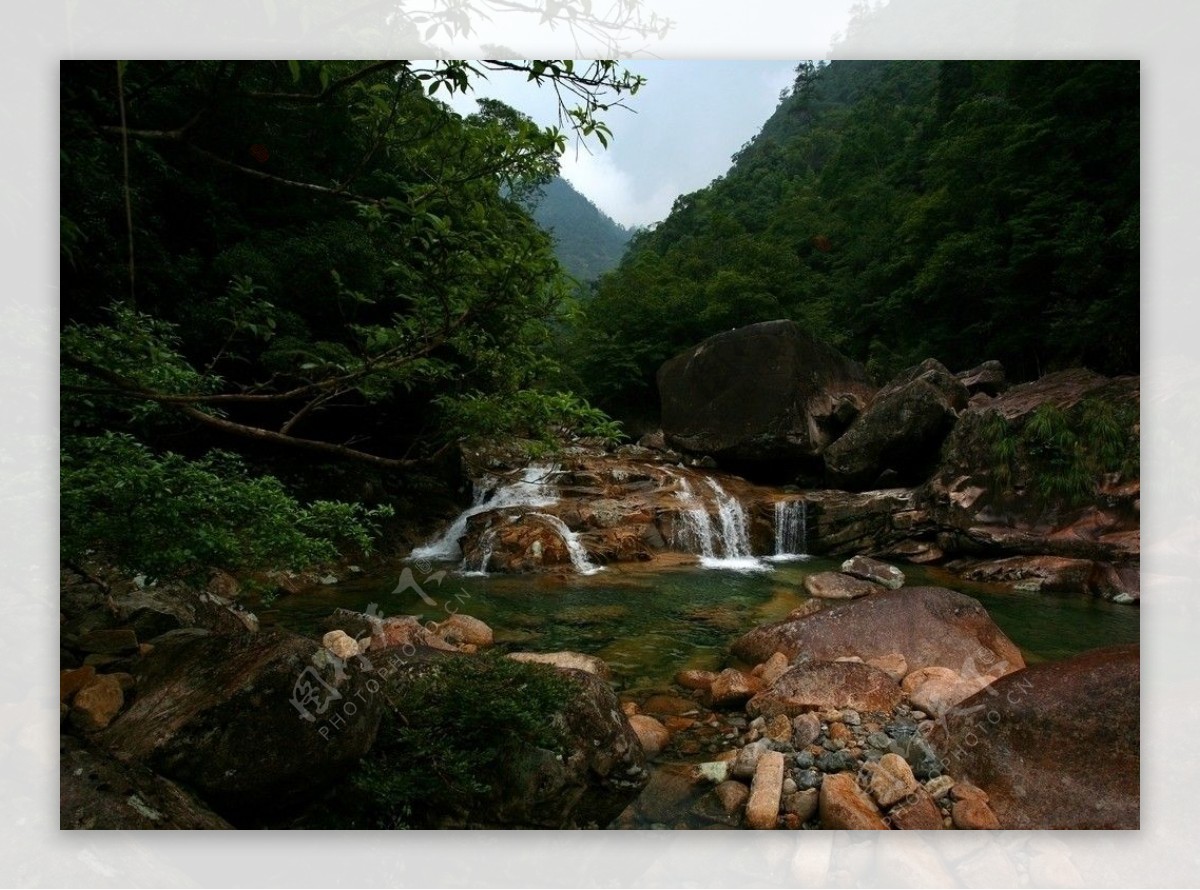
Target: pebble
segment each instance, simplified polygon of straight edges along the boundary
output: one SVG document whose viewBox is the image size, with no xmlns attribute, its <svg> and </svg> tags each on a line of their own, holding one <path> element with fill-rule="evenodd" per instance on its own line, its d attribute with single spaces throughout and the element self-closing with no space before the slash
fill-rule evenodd
<svg viewBox="0 0 1200 890">
<path fill-rule="evenodd" d="M 856 769 L 857 764 L 853 757 L 844 751 L 826 753 L 818 758 L 816 764 L 818 769 L 826 773 L 832 773 Z"/>
<path fill-rule="evenodd" d="M 817 716 L 811 713 L 805 713 L 794 718 L 792 722 L 793 735 L 792 742 L 797 748 L 803 748 L 814 743 L 821 734 L 821 723 Z"/>
<path fill-rule="evenodd" d="M 786 777 L 783 782 L 783 792 L 786 794 L 790 794 L 797 791 L 798 787 L 794 779 L 790 777 Z"/>
<path fill-rule="evenodd" d="M 861 717 L 858 711 L 851 709 L 842 710 L 841 718 L 841 722 L 847 725 L 854 726 L 860 725 Z"/>
<path fill-rule="evenodd" d="M 873 732 L 867 738 L 867 743 L 869 747 L 885 751 L 891 746 L 892 739 L 883 732 Z"/>
<path fill-rule="evenodd" d="M 814 765 L 815 759 L 811 753 L 807 751 L 799 751 L 795 756 L 795 764 L 798 769 L 811 769 Z"/>
<path fill-rule="evenodd" d="M 811 769 L 806 769 L 793 774 L 797 786 L 800 791 L 819 788 L 823 782 L 823 775 L 815 770 Z"/>
<path fill-rule="evenodd" d="M 955 783 L 951 776 L 945 775 L 940 775 L 934 777 L 924 784 L 925 789 L 934 800 L 940 800 L 948 794 Z"/>
</svg>

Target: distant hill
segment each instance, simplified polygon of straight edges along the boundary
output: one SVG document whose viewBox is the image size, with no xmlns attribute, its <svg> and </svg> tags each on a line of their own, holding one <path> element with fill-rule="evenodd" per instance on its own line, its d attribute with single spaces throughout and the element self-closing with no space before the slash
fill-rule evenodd
<svg viewBox="0 0 1200 890">
<path fill-rule="evenodd" d="M 615 222 L 561 177 L 556 177 L 541 189 L 541 194 L 532 199 L 532 214 L 538 225 L 553 236 L 559 260 L 570 275 L 585 283 L 616 267 L 633 232 Z"/>
</svg>

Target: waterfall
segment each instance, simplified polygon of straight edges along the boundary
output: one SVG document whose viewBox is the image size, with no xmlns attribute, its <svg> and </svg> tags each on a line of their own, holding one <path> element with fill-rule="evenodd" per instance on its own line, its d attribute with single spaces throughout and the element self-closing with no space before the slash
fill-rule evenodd
<svg viewBox="0 0 1200 890">
<path fill-rule="evenodd" d="M 672 547 L 696 553 L 701 557 L 701 564 L 706 567 L 751 571 L 763 570 L 767 567 L 753 556 L 749 539 L 749 521 L 744 507 L 713 478 L 704 479 L 712 494 L 712 506 L 695 492 L 687 478 L 679 477 L 679 489 L 676 495 L 681 507 L 672 540 Z M 715 505 L 717 522 L 713 521 L 711 507 Z"/>
<path fill-rule="evenodd" d="M 774 506 L 775 530 L 775 551 L 771 561 L 789 561 L 807 558 L 807 525 L 806 502 L 802 500 L 777 501 Z"/>
<path fill-rule="evenodd" d="M 462 552 L 459 543 L 466 531 L 468 520 L 473 516 L 486 511 L 509 507 L 542 507 L 552 505 L 557 500 L 553 484 L 546 481 L 558 470 L 554 466 L 532 465 L 523 471 L 519 479 L 494 487 L 495 480 L 489 477 L 476 487 L 472 504 L 457 517 L 441 536 L 413 550 L 409 559 L 443 562 L 461 558 Z M 478 571 L 486 570 L 486 565 Z"/>
<path fill-rule="evenodd" d="M 576 535 L 559 517 L 544 513 L 532 512 L 526 515 L 538 518 L 545 521 L 554 528 L 566 544 L 573 568 L 580 574 L 589 575 L 599 572 L 602 568 L 594 565 L 589 559 L 586 551 Z"/>
</svg>

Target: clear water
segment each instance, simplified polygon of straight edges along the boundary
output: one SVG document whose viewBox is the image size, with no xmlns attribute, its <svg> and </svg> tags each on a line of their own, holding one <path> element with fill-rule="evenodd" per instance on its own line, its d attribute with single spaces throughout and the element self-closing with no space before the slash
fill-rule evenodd
<svg viewBox="0 0 1200 890">
<path fill-rule="evenodd" d="M 276 601 L 279 623 L 309 633 L 338 606 L 362 611 L 373 602 L 384 615 L 414 614 L 437 622 L 453 611 L 475 616 L 494 628 L 499 646 L 511 650 L 570 650 L 596 655 L 609 662 L 618 686 L 627 689 L 662 688 L 683 668 L 718 669 L 727 662 L 730 641 L 754 626 L 781 619 L 807 599 L 801 582 L 808 573 L 838 568 L 839 561 L 814 558 L 801 562 L 756 564 L 757 572 L 698 567 L 694 557 L 680 557 L 676 566 L 609 565 L 604 572 L 588 576 L 573 574 L 469 577 L 453 573 L 425 582 L 422 573 L 415 573 L 426 594 L 439 605 L 430 607 L 414 589 L 394 595 L 398 574 L 315 588 Z M 1098 646 L 1138 641 L 1139 610 L 1083 597 L 1007 591 L 1003 586 L 965 582 L 937 569 L 903 565 L 909 585 L 933 584 L 959 590 L 980 600 L 1000 627 L 1021 647 L 1028 662 L 1061 659 Z"/>
</svg>

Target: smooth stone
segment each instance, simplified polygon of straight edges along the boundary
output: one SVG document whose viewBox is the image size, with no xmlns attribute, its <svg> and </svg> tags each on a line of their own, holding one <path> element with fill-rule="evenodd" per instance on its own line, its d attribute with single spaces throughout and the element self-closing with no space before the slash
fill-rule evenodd
<svg viewBox="0 0 1200 890">
<path fill-rule="evenodd" d="M 746 824 L 755 829 L 772 829 L 776 827 L 780 808 L 784 770 L 784 758 L 781 753 L 774 751 L 767 751 L 759 758 L 752 781 L 749 798 L 746 805 Z"/>
<path fill-rule="evenodd" d="M 954 826 L 961 830 L 992 830 L 1001 828 L 995 814 L 984 800 L 973 798 L 956 801 L 952 806 L 951 815 Z"/>
<path fill-rule="evenodd" d="M 795 816 L 802 825 L 816 814 L 819 804 L 820 791 L 814 787 L 804 790 L 785 793 L 782 800 L 782 808 L 785 813 Z"/>
<path fill-rule="evenodd" d="M 889 753 L 882 756 L 878 763 L 868 766 L 869 774 L 868 791 L 878 804 L 886 810 L 918 790 L 919 786 L 908 763 L 897 754 Z"/>
<path fill-rule="evenodd" d="M 655 757 L 670 742 L 670 734 L 663 724 L 653 717 L 641 714 L 636 714 L 627 718 L 645 752 L 647 757 Z"/>
<path fill-rule="evenodd" d="M 802 748 L 814 743 L 819 737 L 821 733 L 821 723 L 817 715 L 810 712 L 798 715 L 793 718 L 792 724 L 793 730 L 792 743 L 798 748 Z"/>
<path fill-rule="evenodd" d="M 822 784 L 819 799 L 819 810 L 822 828 L 826 829 L 871 830 L 888 830 L 888 826 L 872 801 L 859 787 L 854 775 L 846 772 L 827 776 Z"/>
<path fill-rule="evenodd" d="M 904 585 L 905 579 L 903 572 L 897 567 L 881 561 L 863 556 L 855 556 L 843 562 L 841 566 L 841 571 L 852 576 L 879 584 L 889 589 L 897 589 Z"/>
</svg>

